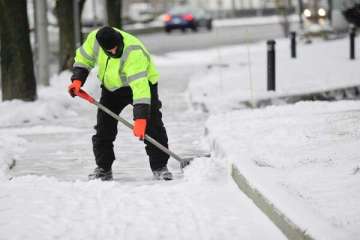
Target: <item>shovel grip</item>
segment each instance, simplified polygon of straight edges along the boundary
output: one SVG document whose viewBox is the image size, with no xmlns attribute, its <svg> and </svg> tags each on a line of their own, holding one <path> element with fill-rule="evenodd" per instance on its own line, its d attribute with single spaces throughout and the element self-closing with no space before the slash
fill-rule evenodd
<svg viewBox="0 0 360 240">
<path fill-rule="evenodd" d="M 77 94 L 78 97 L 79 95 L 79 97 L 84 99 L 89 102 L 93 104 L 95 103 L 95 99 L 92 97 L 85 91 L 81 89 L 80 90 Z"/>
</svg>

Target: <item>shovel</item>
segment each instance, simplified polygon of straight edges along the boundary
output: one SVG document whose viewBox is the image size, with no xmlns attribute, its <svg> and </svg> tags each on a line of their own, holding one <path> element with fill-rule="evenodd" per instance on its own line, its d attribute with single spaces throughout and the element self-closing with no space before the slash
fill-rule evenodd
<svg viewBox="0 0 360 240">
<path fill-rule="evenodd" d="M 100 109 L 111 116 L 112 117 L 122 123 L 127 127 L 130 129 L 133 129 L 133 125 L 129 122 L 120 116 L 116 114 L 103 105 L 101 104 L 97 101 L 85 91 L 81 89 L 80 90 L 76 95 L 91 103 L 95 105 Z M 182 158 L 161 144 L 151 137 L 148 135 L 146 133 L 144 139 L 151 143 L 152 144 L 165 153 L 172 157 L 180 163 L 180 168 L 182 169 L 186 166 L 190 164 L 190 161 L 194 159 L 192 158 Z"/>
</svg>

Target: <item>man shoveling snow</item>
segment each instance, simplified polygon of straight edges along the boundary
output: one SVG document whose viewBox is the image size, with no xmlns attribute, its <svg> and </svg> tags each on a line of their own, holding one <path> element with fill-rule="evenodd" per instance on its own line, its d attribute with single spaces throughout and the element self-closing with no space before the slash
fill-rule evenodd
<svg viewBox="0 0 360 240">
<path fill-rule="evenodd" d="M 84 84 L 91 69 L 98 66 L 98 78 L 101 82 L 102 94 L 101 92 L 100 104 L 104 106 L 117 115 L 129 104 L 134 106 L 133 111 L 134 125 L 133 130 L 134 136 L 145 142 L 145 149 L 149 158 L 151 169 L 156 179 L 172 180 L 172 174 L 167 167 L 169 155 L 158 148 L 145 139 L 146 133 L 166 148 L 168 147 L 168 137 L 162 120 L 161 103 L 159 99 L 157 87 L 159 75 L 151 58 L 149 53 L 141 41 L 132 35 L 118 29 L 107 26 L 90 32 L 87 38 L 80 48 L 77 48 L 71 83 L 68 89 L 71 96 L 79 95 L 81 88 Z M 115 156 L 113 149 L 113 143 L 117 134 L 117 120 L 103 111 L 99 109 L 97 115 L 96 134 L 92 137 L 93 149 L 97 166 L 94 171 L 89 175 L 89 179 L 112 180 L 112 166 Z"/>
</svg>

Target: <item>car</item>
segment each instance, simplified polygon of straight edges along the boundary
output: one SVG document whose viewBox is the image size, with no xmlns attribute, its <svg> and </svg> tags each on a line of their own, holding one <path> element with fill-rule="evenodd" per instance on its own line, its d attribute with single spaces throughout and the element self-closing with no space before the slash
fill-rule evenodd
<svg viewBox="0 0 360 240">
<path fill-rule="evenodd" d="M 321 36 L 325 38 L 326 38 L 328 34 L 332 32 L 332 28 L 329 19 L 328 6 L 322 1 L 312 0 L 308 0 L 304 6 L 305 8 L 302 14 L 302 16 L 304 27 L 304 36 L 310 37 L 311 36 Z"/>
<path fill-rule="evenodd" d="M 204 9 L 190 6 L 186 5 L 180 5 L 173 8 L 164 15 L 164 26 L 165 32 L 169 33 L 175 29 L 179 29 L 184 32 L 188 29 L 190 29 L 195 32 L 201 27 L 205 28 L 209 31 L 212 30 L 212 18 L 210 14 Z"/>
</svg>

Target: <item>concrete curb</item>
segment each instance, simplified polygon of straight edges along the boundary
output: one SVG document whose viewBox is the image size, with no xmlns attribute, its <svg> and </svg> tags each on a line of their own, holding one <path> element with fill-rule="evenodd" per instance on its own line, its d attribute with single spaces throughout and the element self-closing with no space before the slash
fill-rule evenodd
<svg viewBox="0 0 360 240">
<path fill-rule="evenodd" d="M 249 182 L 240 172 L 235 165 L 232 165 L 231 170 L 231 174 L 233 179 L 241 191 L 246 194 L 265 215 L 279 228 L 288 239 L 295 240 L 313 240 L 315 239 L 304 230 L 302 229 L 293 222 L 272 203 L 259 191 L 249 183 Z"/>
<path fill-rule="evenodd" d="M 245 107 L 260 108 L 272 105 L 276 105 L 291 104 L 301 101 L 332 101 L 348 99 L 348 100 L 355 99 L 360 99 L 360 85 L 356 85 L 347 87 L 332 89 L 322 91 L 318 91 L 309 93 L 288 95 L 284 96 L 277 96 L 269 98 L 258 99 L 253 102 L 249 100 L 239 102 L 240 105 Z"/>
</svg>

